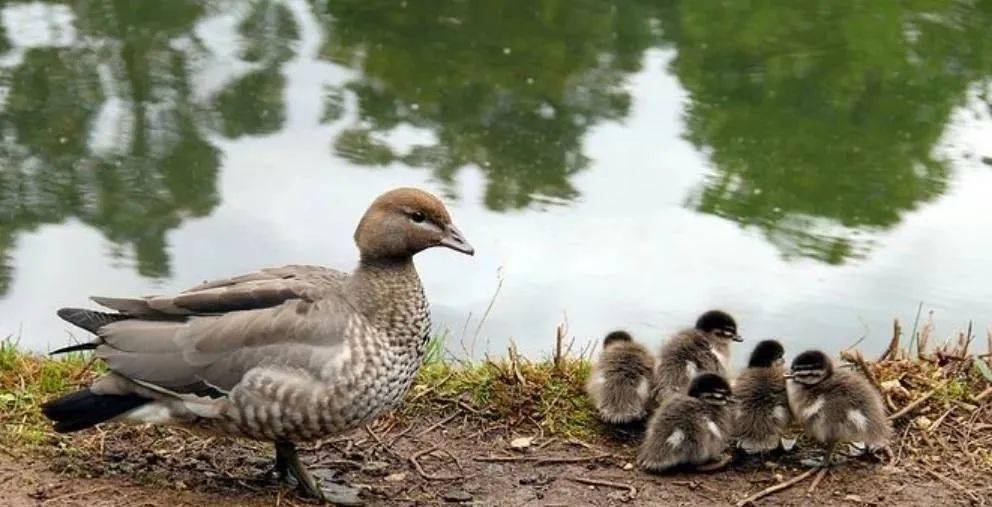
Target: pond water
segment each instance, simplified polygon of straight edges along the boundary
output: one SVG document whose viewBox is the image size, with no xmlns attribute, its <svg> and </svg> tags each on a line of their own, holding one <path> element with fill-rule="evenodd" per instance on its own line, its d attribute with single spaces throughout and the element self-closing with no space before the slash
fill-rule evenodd
<svg viewBox="0 0 992 507">
<path fill-rule="evenodd" d="M 474 258 L 433 250 L 417 257 L 439 331 L 449 331 L 449 349 L 500 352 L 511 339 L 532 356 L 550 351 L 557 324 L 566 319 L 578 345 L 622 326 L 653 345 L 712 306 L 737 314 L 745 338 L 781 337 L 791 351 L 812 345 L 838 350 L 865 335 L 867 350 L 882 349 L 896 316 L 909 328 L 918 311 L 933 312 L 939 334 L 949 334 L 973 320 L 980 335 L 992 321 L 992 226 L 992 1 L 838 1 L 812 9 L 780 3 L 568 0 L 145 2 L 78 0 L 71 2 L 1 2 L 0 13 L 0 335 L 18 336 L 21 345 L 41 352 L 68 341 L 71 330 L 53 315 L 57 307 L 87 305 L 87 296 L 168 293 L 201 281 L 273 265 L 311 262 L 349 269 L 357 258 L 350 234 L 371 198 L 391 187 L 413 184 L 444 196 L 456 221 L 478 250 Z"/>
</svg>

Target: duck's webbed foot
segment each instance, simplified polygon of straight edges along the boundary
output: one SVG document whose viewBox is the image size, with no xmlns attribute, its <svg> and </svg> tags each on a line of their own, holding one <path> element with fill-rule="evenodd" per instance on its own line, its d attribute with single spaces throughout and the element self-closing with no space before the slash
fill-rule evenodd
<svg viewBox="0 0 992 507">
<path fill-rule="evenodd" d="M 825 456 L 820 458 L 811 458 L 802 460 L 802 464 L 813 468 L 827 468 L 833 466 L 842 464 L 846 462 L 847 458 L 836 451 L 839 443 L 835 442 L 829 444 Z"/>
<path fill-rule="evenodd" d="M 294 444 L 290 442 L 281 441 L 276 443 L 276 463 L 274 471 L 278 478 L 289 485 L 295 487 L 301 497 L 317 499 L 331 504 L 351 506 L 364 505 L 360 497 L 360 489 L 343 484 L 327 480 L 322 484 L 305 468 L 300 459 Z"/>
</svg>

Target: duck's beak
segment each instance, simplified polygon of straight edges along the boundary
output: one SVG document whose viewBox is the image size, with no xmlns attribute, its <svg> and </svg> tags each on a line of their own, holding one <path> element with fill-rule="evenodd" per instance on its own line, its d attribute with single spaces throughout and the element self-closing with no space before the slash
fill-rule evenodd
<svg viewBox="0 0 992 507">
<path fill-rule="evenodd" d="M 795 375 L 793 373 L 789 372 L 782 375 L 786 379 L 790 379 L 794 378 Z"/>
<path fill-rule="evenodd" d="M 733 341 L 738 342 L 743 342 L 744 340 L 745 339 L 738 334 L 734 334 L 731 338 Z"/>
<path fill-rule="evenodd" d="M 445 228 L 443 237 L 440 242 L 440 245 L 468 255 L 474 255 L 475 250 L 467 241 L 457 227 L 452 224 L 448 224 Z"/>
</svg>

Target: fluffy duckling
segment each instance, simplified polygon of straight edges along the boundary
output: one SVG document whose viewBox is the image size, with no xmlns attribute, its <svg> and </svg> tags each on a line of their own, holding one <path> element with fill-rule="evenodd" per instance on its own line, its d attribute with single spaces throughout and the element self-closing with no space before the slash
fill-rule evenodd
<svg viewBox="0 0 992 507">
<path fill-rule="evenodd" d="M 671 394 L 685 392 L 685 388 L 696 375 L 703 372 L 711 372 L 726 376 L 729 370 L 729 345 L 731 341 L 744 341 L 738 334 L 736 321 L 728 313 L 718 310 L 712 310 L 703 314 L 698 318 L 694 328 L 681 331 L 672 337 L 662 346 L 654 374 L 655 400 L 659 404 Z"/>
<path fill-rule="evenodd" d="M 701 465 L 714 460 L 720 456 L 726 447 L 731 416 L 728 404 L 734 401 L 729 384 L 721 375 L 710 373 L 703 373 L 693 379 L 686 394 L 677 393 L 667 398 L 648 422 L 646 437 L 638 452 L 637 461 L 640 468 L 653 472 L 661 472 L 679 465 Z"/>
<path fill-rule="evenodd" d="M 624 424 L 640 420 L 646 417 L 650 392 L 650 382 L 654 361 L 647 349 L 634 341 L 630 334 L 624 331 L 613 331 L 605 337 L 602 351 L 597 362 L 593 365 L 589 380 L 586 385 L 586 391 L 604 421 L 615 424 Z"/>
<path fill-rule="evenodd" d="M 887 443 L 892 432 L 880 395 L 865 378 L 854 372 L 834 369 L 831 361 L 822 351 L 812 350 L 801 354 L 793 360 L 790 372 L 786 374 L 788 399 L 793 413 L 802 424 L 806 432 L 820 442 L 827 445 L 827 453 L 823 463 L 829 466 L 837 444 L 844 442 L 863 442 L 869 446 L 881 446 Z"/>
<path fill-rule="evenodd" d="M 790 411 L 784 376 L 784 349 L 778 341 L 766 340 L 759 343 L 753 350 L 747 367 L 734 382 L 734 393 L 739 402 L 734 412 L 734 435 L 740 448 L 749 453 L 766 452 L 777 448 L 792 419 Z"/>
</svg>

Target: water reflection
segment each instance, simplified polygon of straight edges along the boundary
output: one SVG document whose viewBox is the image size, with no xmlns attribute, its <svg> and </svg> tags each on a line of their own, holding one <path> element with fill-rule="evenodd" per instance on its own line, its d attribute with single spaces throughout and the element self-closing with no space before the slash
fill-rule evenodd
<svg viewBox="0 0 992 507">
<path fill-rule="evenodd" d="M 139 274 L 178 283 L 203 275 L 224 275 L 198 250 L 185 259 L 208 273 L 190 270 L 182 281 L 183 260 L 170 257 L 169 244 L 188 249 L 216 241 L 208 234 L 176 241 L 192 217 L 208 217 L 215 232 L 242 220 L 256 226 L 270 185 L 287 185 L 294 200 L 317 202 L 359 180 L 362 192 L 396 183 L 425 185 L 422 174 L 470 197 L 453 202 L 460 215 L 491 227 L 501 244 L 488 262 L 506 261 L 544 294 L 550 286 L 593 306 L 602 295 L 577 289 L 609 270 L 595 290 L 619 294 L 596 327 L 631 303 L 618 281 L 639 265 L 640 305 L 650 307 L 665 283 L 703 280 L 696 295 L 657 306 L 702 305 L 728 290 L 712 272 L 727 273 L 727 285 L 753 285 L 753 279 L 729 279 L 760 263 L 766 279 L 792 268 L 812 276 L 830 268 L 783 264 L 759 234 L 746 264 L 738 257 L 740 246 L 753 238 L 732 223 L 757 229 L 784 254 L 838 264 L 865 254 L 879 231 L 894 229 L 912 210 L 949 190 L 952 165 L 933 151 L 970 88 L 992 76 L 992 2 L 835 2 L 812 10 L 772 3 L 649 1 L 540 0 L 480 1 L 171 1 L 79 0 L 61 3 L 4 3 L 0 34 L 0 295 L 11 285 L 11 256 L 18 238 L 42 225 L 77 220 L 98 231 L 111 243 L 116 262 L 133 263 Z M 230 234 L 215 257 L 245 259 L 248 242 L 266 254 L 250 258 L 260 263 L 331 250 L 308 233 L 238 237 L 248 226 Z M 558 251 L 547 230 L 557 231 L 562 251 L 581 251 L 580 268 L 534 260 L 537 243 Z M 489 298 L 460 288 L 448 314 L 463 319 L 472 298 Z M 531 304 L 506 322 L 530 325 L 549 309 Z M 281 179 L 251 179 L 283 163 L 290 153 L 299 156 Z M 642 253 L 636 264 L 613 253 L 594 255 L 604 244 Z M 706 246 L 706 256 L 665 245 L 670 242 Z M 324 216 L 364 207 L 357 200 L 325 210 Z M 349 243 L 332 252 L 334 263 L 350 260 Z M 626 315 L 654 325 L 654 313 L 639 310 Z M 549 203 L 564 204 L 539 216 L 526 212 Z M 272 198 L 273 224 L 286 202 Z M 655 48 L 655 64 L 643 69 L 647 49 Z M 642 207 L 621 205 L 634 194 Z M 675 119 L 684 105 L 684 125 Z M 390 166 L 388 175 L 371 169 Z M 223 173 L 225 206 L 220 206 Z"/>
<path fill-rule="evenodd" d="M 949 174 L 948 164 L 933 153 L 954 108 L 963 104 L 969 86 L 992 75 L 992 41 L 987 34 L 992 22 L 992 2 L 876 2 L 844 1 L 818 5 L 741 2 L 669 2 L 661 17 L 664 38 L 678 50 L 671 68 L 692 97 L 686 112 L 687 138 L 708 154 L 715 171 L 689 202 L 699 210 L 759 228 L 787 255 L 811 256 L 835 265 L 860 254 L 869 246 L 859 233 L 894 226 L 906 212 L 944 192 Z"/>
<path fill-rule="evenodd" d="M 238 27 L 242 59 L 260 66 L 236 80 L 217 95 L 214 106 L 221 116 L 220 132 L 226 137 L 235 138 L 245 135 L 264 135 L 279 131 L 285 120 L 285 109 L 284 96 L 285 80 L 280 66 L 295 55 L 294 45 L 299 40 L 299 29 L 288 8 L 283 4 L 272 1 L 256 1 L 251 4 L 247 14 Z"/>
<path fill-rule="evenodd" d="M 0 118 L 0 161 L 5 169 L 0 174 L 0 293 L 7 291 L 11 276 L 9 254 L 18 232 L 75 218 L 100 230 L 115 246 L 114 255 L 133 257 L 139 274 L 161 278 L 170 274 L 166 235 L 186 218 L 207 216 L 219 202 L 216 182 L 221 155 L 208 139 L 211 124 L 226 137 L 277 132 L 284 120 L 282 63 L 292 57 L 297 26 L 285 7 L 275 2 L 254 2 L 244 9 L 238 29 L 242 58 L 250 70 L 209 98 L 200 100 L 190 72 L 207 52 L 194 29 L 207 13 L 201 2 L 154 2 L 90 1 L 70 3 L 73 24 L 53 27 L 64 36 L 75 31 L 75 40 L 65 47 L 47 47 L 42 43 L 27 44 L 4 72 L 7 97 Z M 54 16 L 36 3 L 19 6 L 36 14 L 38 24 L 52 23 Z M 0 32 L 0 48 L 11 48 Z M 210 110 L 215 110 L 219 119 L 213 121 Z"/>
<path fill-rule="evenodd" d="M 626 75 L 639 69 L 642 53 L 651 43 L 649 23 L 634 4 L 558 0 L 494 2 L 454 2 L 410 1 L 402 3 L 334 0 L 314 4 L 327 33 L 321 55 L 328 60 L 362 70 L 360 76 L 346 87 L 356 96 L 360 125 L 343 132 L 334 139 L 333 148 L 338 155 L 356 164 L 375 166 L 397 162 L 429 168 L 438 179 L 451 183 L 457 172 L 468 164 L 478 166 L 486 177 L 484 203 L 492 210 L 523 208 L 536 200 L 571 200 L 578 194 L 569 179 L 589 164 L 582 150 L 583 135 L 599 121 L 622 119 L 628 112 L 630 99 L 622 84 Z M 436 144 L 416 146 L 402 154 L 392 149 L 379 136 L 404 123 L 434 131 Z"/>
</svg>

